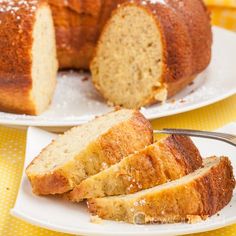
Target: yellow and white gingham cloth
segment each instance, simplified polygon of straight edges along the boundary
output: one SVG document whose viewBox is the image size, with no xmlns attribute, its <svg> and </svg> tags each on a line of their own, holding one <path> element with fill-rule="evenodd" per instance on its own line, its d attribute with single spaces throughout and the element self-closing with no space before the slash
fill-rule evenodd
<svg viewBox="0 0 236 236">
<path fill-rule="evenodd" d="M 9 214 L 9 210 L 13 207 L 17 194 L 23 168 L 26 139 L 26 131 L 13 129 L 0 126 L 0 236 L 53 236 L 66 235 L 36 227 L 13 217 Z M 190 128 L 208 130 L 213 130 L 226 124 L 233 121 L 236 121 L 236 94 L 230 98 L 210 106 L 189 112 L 156 120 L 152 123 L 154 128 L 158 129 L 168 127 Z M 206 233 L 197 234 L 197 236 L 236 236 L 236 225 L 235 225 Z"/>
<path fill-rule="evenodd" d="M 9 210 L 13 207 L 17 194 L 23 168 L 26 139 L 26 132 L 22 130 L 11 129 L 0 126 L 0 236 L 53 236 L 68 235 L 42 229 L 29 224 L 13 217 L 9 214 Z M 235 120 L 236 122 L 236 95 L 225 100 L 204 108 L 182 114 L 159 119 L 152 122 L 155 129 L 167 127 L 192 128 L 196 129 L 211 130 L 215 129 Z M 208 6 L 212 13 L 212 24 L 236 31 L 236 0 L 204 0 Z M 236 236 L 236 225 L 232 225 L 218 230 L 205 233 L 197 234 L 197 236 Z"/>
<path fill-rule="evenodd" d="M 228 8 L 233 7 L 231 8 L 236 7 L 236 0 L 204 0 L 204 2 L 205 2 L 207 6 L 213 6 L 224 7 L 222 8 L 226 7 L 230 7 Z"/>
<path fill-rule="evenodd" d="M 236 31 L 236 0 L 204 0 L 208 7 L 211 12 L 212 23 L 215 25 L 231 30 Z"/>
</svg>

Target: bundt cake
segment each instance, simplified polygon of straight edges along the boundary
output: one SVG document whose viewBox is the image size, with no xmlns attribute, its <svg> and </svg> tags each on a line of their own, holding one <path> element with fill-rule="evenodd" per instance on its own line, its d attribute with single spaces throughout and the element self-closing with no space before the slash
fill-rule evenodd
<svg viewBox="0 0 236 236">
<path fill-rule="evenodd" d="M 47 108 L 51 100 L 55 88 L 58 65 L 56 54 L 55 34 L 52 16 L 50 8 L 46 2 L 41 0 L 2 0 L 0 3 L 0 110 L 12 112 L 32 114 L 39 114 Z"/>
<path fill-rule="evenodd" d="M 91 64 L 91 69 L 93 81 L 96 87 L 108 102 L 114 105 L 118 105 L 130 108 L 139 108 L 143 106 L 152 104 L 158 101 L 164 101 L 170 96 L 175 94 L 193 80 L 195 75 L 207 67 L 210 61 L 211 55 L 212 35 L 209 15 L 206 8 L 201 0 L 133 0 L 125 3 L 115 10 L 104 28 L 99 40 L 97 47 L 96 52 Z"/>
<path fill-rule="evenodd" d="M 59 68 L 73 68 L 88 69 L 90 64 L 94 84 L 108 102 L 129 108 L 137 108 L 160 101 L 164 101 L 169 96 L 173 95 L 192 81 L 195 75 L 204 69 L 210 62 L 212 38 L 209 15 L 202 0 L 76 0 L 8 0 L 1 0 L 0 5 L 0 110 L 28 114 L 39 114 L 46 109 L 52 97 L 56 81 L 57 62 L 55 49 L 57 45 L 57 56 L 59 63 Z M 51 7 L 55 30 L 55 34 L 50 9 Z"/>
</svg>

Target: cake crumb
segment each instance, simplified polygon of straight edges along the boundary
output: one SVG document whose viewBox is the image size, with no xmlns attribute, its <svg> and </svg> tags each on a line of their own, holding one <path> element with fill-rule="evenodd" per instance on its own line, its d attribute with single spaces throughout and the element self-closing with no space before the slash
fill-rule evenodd
<svg viewBox="0 0 236 236">
<path fill-rule="evenodd" d="M 91 215 L 90 218 L 90 222 L 94 224 L 101 224 L 102 223 L 102 219 L 97 215 Z"/>
<path fill-rule="evenodd" d="M 201 221 L 202 221 L 202 220 L 201 216 L 197 215 L 187 215 L 187 223 L 192 224 L 197 223 Z"/>
<path fill-rule="evenodd" d="M 88 78 L 90 77 L 86 76 L 82 78 L 82 81 L 88 81 L 90 79 Z"/>
<path fill-rule="evenodd" d="M 108 169 L 109 165 L 105 162 L 102 162 L 100 170 L 102 171 L 106 169 Z"/>
<path fill-rule="evenodd" d="M 122 109 L 122 107 L 118 105 L 117 105 L 114 106 L 115 105 L 113 104 L 111 105 L 115 107 L 114 108 L 114 111 L 118 111 Z"/>
<path fill-rule="evenodd" d="M 114 103 L 110 102 L 112 101 L 107 101 L 107 105 L 111 107 L 114 107 Z M 115 109 L 116 111 L 116 106 Z"/>
</svg>

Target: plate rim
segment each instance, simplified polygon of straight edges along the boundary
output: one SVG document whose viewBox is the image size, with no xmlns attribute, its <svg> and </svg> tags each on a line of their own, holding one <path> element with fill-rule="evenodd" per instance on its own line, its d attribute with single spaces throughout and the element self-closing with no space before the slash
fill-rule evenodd
<svg viewBox="0 0 236 236">
<path fill-rule="evenodd" d="M 86 117 L 88 118 L 86 119 L 81 119 L 69 121 L 50 121 L 44 120 L 44 121 L 22 120 L 17 120 L 11 119 L 7 120 L 3 119 L 2 120 L 0 116 L 0 125 L 4 125 L 25 126 L 47 127 L 69 127 L 79 125 L 87 122 L 91 120 L 96 116 L 91 115 Z M 208 100 L 201 102 L 198 103 L 194 105 L 190 105 L 183 108 L 178 108 L 172 111 L 167 112 L 164 114 L 159 114 L 161 115 L 155 114 L 147 114 L 141 108 L 140 112 L 144 114 L 145 113 L 145 117 L 150 120 L 171 116 L 183 113 L 205 107 L 209 105 L 214 104 L 230 97 L 236 95 L 236 88 L 232 88 L 231 90 L 218 96 Z"/>
<path fill-rule="evenodd" d="M 114 232 L 116 231 L 111 232 L 107 232 L 106 230 L 101 228 L 99 232 L 97 232 L 96 228 L 95 230 L 87 229 L 87 230 L 82 228 L 82 230 L 73 230 L 74 228 L 70 229 L 69 227 L 62 227 L 60 226 L 56 227 L 52 224 L 43 222 L 44 221 L 39 220 L 35 220 L 35 219 L 24 214 L 20 213 L 14 208 L 10 210 L 10 214 L 15 217 L 36 226 L 43 227 L 41 228 L 52 230 L 57 232 L 73 234 L 84 236 L 88 235 L 101 236 L 118 236 L 122 235 L 133 236 L 167 236 L 186 235 L 190 234 L 197 233 L 207 232 L 219 229 L 223 227 L 226 227 L 235 223 L 236 223 L 236 216 L 233 217 L 229 220 L 215 222 L 208 226 L 203 225 L 197 228 L 194 228 L 188 229 L 188 232 L 185 231 L 185 232 L 181 229 L 172 229 L 171 231 L 165 232 L 163 231 L 165 230 L 151 231 L 152 232 L 147 231 L 133 232 L 128 232 L 128 233 L 124 231 Z M 101 225 L 102 227 L 102 222 Z"/>
</svg>

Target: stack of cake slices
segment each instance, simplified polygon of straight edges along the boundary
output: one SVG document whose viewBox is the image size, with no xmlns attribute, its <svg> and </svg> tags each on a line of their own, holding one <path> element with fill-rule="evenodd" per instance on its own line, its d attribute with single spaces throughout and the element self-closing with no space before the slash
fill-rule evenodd
<svg viewBox="0 0 236 236">
<path fill-rule="evenodd" d="M 231 164 L 227 157 L 214 157 L 202 158 L 197 148 L 189 137 L 172 135 L 153 143 L 153 131 L 149 122 L 139 111 L 124 109 L 109 113 L 78 127 L 73 128 L 64 134 L 59 136 L 37 156 L 27 168 L 26 172 L 35 194 L 40 195 L 58 194 L 73 202 L 87 201 L 89 211 L 103 219 L 115 220 L 138 224 L 153 223 L 166 223 L 186 221 L 192 223 L 206 218 L 213 215 L 227 205 L 232 198 L 235 181 Z"/>
</svg>

